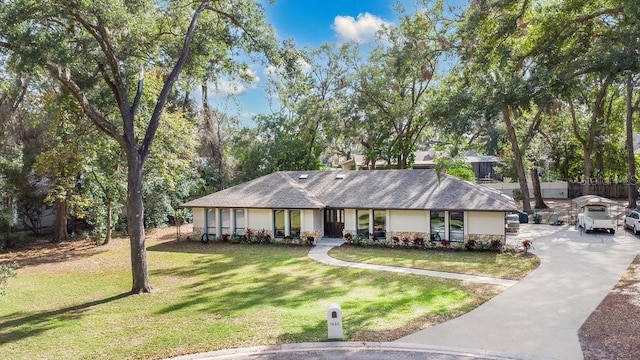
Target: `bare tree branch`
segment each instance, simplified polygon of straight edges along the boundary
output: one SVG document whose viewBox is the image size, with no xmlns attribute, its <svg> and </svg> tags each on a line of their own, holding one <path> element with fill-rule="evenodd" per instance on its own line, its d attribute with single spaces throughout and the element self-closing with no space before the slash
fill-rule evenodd
<svg viewBox="0 0 640 360">
<path fill-rule="evenodd" d="M 49 63 L 45 65 L 54 78 L 55 78 L 63 84 L 71 93 L 78 102 L 84 112 L 95 125 L 102 131 L 117 141 L 122 145 L 126 147 L 127 141 L 120 133 L 117 127 L 109 121 L 93 107 L 82 90 L 80 88 L 70 77 L 67 77 L 62 68 L 56 64 Z"/>
<path fill-rule="evenodd" d="M 146 131 L 145 137 L 139 151 L 142 160 L 144 161 L 150 153 L 152 142 L 159 125 L 160 117 L 172 88 L 190 55 L 190 47 L 194 36 L 197 23 L 202 13 L 209 6 L 209 1 L 204 1 L 196 10 L 193 15 L 186 34 L 182 50 L 179 58 L 173 67 L 164 84 L 157 101 Z"/>
</svg>

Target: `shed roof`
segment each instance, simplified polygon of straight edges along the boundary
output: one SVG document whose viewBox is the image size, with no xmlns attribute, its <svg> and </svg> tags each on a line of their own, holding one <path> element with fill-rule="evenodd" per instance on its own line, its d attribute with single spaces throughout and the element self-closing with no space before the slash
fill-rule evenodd
<svg viewBox="0 0 640 360">
<path fill-rule="evenodd" d="M 439 179 L 434 169 L 418 170 L 309 171 L 278 172 L 184 203 L 182 207 L 274 208 L 315 209 L 327 208 L 384 209 L 406 209 L 512 211 L 517 208 L 514 200 L 501 192 L 448 175 L 442 175 Z"/>
<path fill-rule="evenodd" d="M 619 204 L 616 201 L 603 197 L 595 195 L 585 195 L 572 199 L 572 203 L 575 203 L 578 208 L 582 207 L 586 205 L 609 205 L 613 204 L 615 205 Z"/>
</svg>

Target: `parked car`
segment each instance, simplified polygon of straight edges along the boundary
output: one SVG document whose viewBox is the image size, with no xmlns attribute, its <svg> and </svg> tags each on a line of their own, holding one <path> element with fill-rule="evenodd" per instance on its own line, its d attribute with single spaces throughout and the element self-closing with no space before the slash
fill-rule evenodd
<svg viewBox="0 0 640 360">
<path fill-rule="evenodd" d="M 627 228 L 631 229 L 636 236 L 640 230 L 640 211 L 636 210 L 634 210 L 625 216 L 624 223 L 624 227 Z"/>
</svg>

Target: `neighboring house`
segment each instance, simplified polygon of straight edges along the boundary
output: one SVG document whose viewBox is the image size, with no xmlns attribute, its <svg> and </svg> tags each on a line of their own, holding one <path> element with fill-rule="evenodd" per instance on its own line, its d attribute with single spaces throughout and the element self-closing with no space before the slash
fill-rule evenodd
<svg viewBox="0 0 640 360">
<path fill-rule="evenodd" d="M 475 174 L 477 179 L 482 180 L 495 180 L 502 181 L 503 177 L 497 172 L 497 168 L 501 163 L 501 159 L 496 156 L 487 155 L 483 155 L 471 150 L 465 152 L 466 160 L 472 165 L 474 174 Z"/>
<path fill-rule="evenodd" d="M 483 155 L 471 150 L 465 151 L 465 158 L 472 166 L 473 171 L 477 180 L 493 180 L 502 181 L 503 177 L 496 171 L 498 166 L 501 162 L 500 157 Z M 414 151 L 415 160 L 412 166 L 413 169 L 432 169 L 435 165 L 434 157 L 436 152 L 434 148 L 427 151 Z M 364 156 L 355 154 L 350 158 L 340 163 L 342 170 L 363 170 L 367 169 Z M 386 168 L 389 164 L 383 160 L 376 160 L 376 167 Z"/>
<path fill-rule="evenodd" d="M 247 230 L 258 231 L 264 230 L 274 237 L 341 237 L 347 233 L 379 239 L 397 237 L 466 241 L 470 239 L 490 241 L 497 239 L 505 241 L 505 214 L 516 209 L 516 204 L 513 199 L 495 190 L 447 175 L 437 176 L 435 170 L 422 170 L 328 171 L 311 171 L 277 172 L 188 202 L 180 206 L 193 209 L 193 228 L 198 237 L 205 233 L 220 236 L 224 234 L 244 234 Z"/>
</svg>

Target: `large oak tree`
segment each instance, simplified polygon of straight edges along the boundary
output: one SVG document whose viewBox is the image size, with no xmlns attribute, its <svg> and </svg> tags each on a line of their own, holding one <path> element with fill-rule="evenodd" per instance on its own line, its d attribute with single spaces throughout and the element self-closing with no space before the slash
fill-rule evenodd
<svg viewBox="0 0 640 360">
<path fill-rule="evenodd" d="M 0 3 L 0 56 L 8 56 L 13 64 L 23 71 L 55 78 L 76 100 L 87 117 L 106 135 L 118 142 L 126 154 L 128 171 L 127 218 L 130 240 L 133 283 L 131 293 L 150 292 L 147 265 L 143 219 L 144 209 L 142 193 L 144 165 L 150 154 L 157 130 L 162 124 L 163 114 L 168 97 L 183 73 L 199 78 L 196 82 L 218 77 L 221 73 L 240 74 L 247 66 L 238 58 L 238 49 L 249 53 L 264 52 L 273 59 L 277 51 L 272 28 L 264 21 L 262 7 L 254 1 L 234 0 L 209 1 L 161 0 L 98 0 L 90 1 L 68 0 L 47 1 L 21 0 L 5 0 Z M 150 116 L 142 117 L 138 112 L 144 90 L 142 69 L 160 68 L 164 75 L 164 81 Z"/>
</svg>

